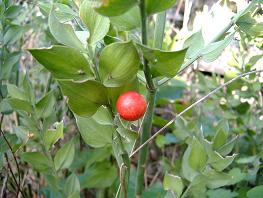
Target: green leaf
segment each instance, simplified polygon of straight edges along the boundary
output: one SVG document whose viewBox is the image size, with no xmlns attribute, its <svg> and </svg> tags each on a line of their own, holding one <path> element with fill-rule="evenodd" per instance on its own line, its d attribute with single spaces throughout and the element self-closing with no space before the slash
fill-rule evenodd
<svg viewBox="0 0 263 198">
<path fill-rule="evenodd" d="M 43 139 L 45 144 L 48 150 L 52 145 L 53 145 L 61 138 L 63 138 L 63 121 L 62 121 L 58 123 L 53 124 L 55 125 L 55 129 L 51 129 L 46 131 L 44 134 L 44 135 Z"/>
<path fill-rule="evenodd" d="M 184 178 L 185 178 L 190 181 L 192 181 L 200 174 L 190 166 L 189 162 L 189 158 L 190 154 L 192 151 L 192 146 L 191 148 L 190 144 L 184 153 L 182 163 L 182 171 Z"/>
<path fill-rule="evenodd" d="M 213 152 L 209 154 L 209 157 L 208 162 L 215 170 L 220 171 L 221 171 L 228 167 L 233 161 L 237 155 L 235 154 L 234 154 L 231 156 L 226 156 L 224 159 L 219 153 L 215 152 Z"/>
<path fill-rule="evenodd" d="M 228 185 L 232 185 L 236 184 L 240 182 L 246 178 L 246 173 L 242 172 L 241 172 L 240 168 L 235 168 L 231 169 L 228 173 L 228 175 L 232 176 L 231 177 L 231 181 L 229 181 Z"/>
<path fill-rule="evenodd" d="M 217 149 L 224 145 L 226 143 L 228 135 L 224 130 L 220 129 L 219 129 L 213 138 L 212 143 L 213 141 L 213 149 Z"/>
<path fill-rule="evenodd" d="M 79 50 L 70 47 L 62 46 L 53 46 L 49 48 L 33 49 L 29 50 L 35 59 L 53 74 L 55 78 L 60 79 L 65 79 L 82 80 L 89 79 L 93 78 L 93 74 L 90 68 L 89 64 L 83 54 L 81 54 Z"/>
<path fill-rule="evenodd" d="M 37 113 L 38 118 L 46 118 L 51 115 L 54 111 L 54 106 L 56 101 L 55 97 L 53 93 L 53 91 L 50 92 L 38 101 L 35 107 L 36 115 Z"/>
<path fill-rule="evenodd" d="M 134 7 L 130 9 L 130 10 L 123 14 L 118 16 L 112 17 L 110 17 L 110 21 L 113 25 L 114 26 L 120 31 L 129 31 L 137 28 L 140 27 L 141 24 L 140 11 L 138 6 L 134 6 Z"/>
<path fill-rule="evenodd" d="M 183 191 L 184 186 L 182 181 L 181 177 L 174 175 L 166 173 L 164 177 L 163 184 L 165 190 L 172 190 L 176 195 L 176 197 L 180 197 Z"/>
<path fill-rule="evenodd" d="M 112 116 L 109 110 L 107 110 L 109 109 L 103 106 L 101 106 L 93 116 L 94 120 L 100 124 L 105 125 L 113 125 L 113 121 Z"/>
<path fill-rule="evenodd" d="M 148 15 L 149 15 L 160 12 L 164 11 L 170 8 L 175 5 L 175 4 L 177 0 L 146 0 L 146 11 Z"/>
<path fill-rule="evenodd" d="M 98 163 L 91 167 L 86 170 L 84 174 L 79 177 L 81 188 L 104 188 L 112 186 L 113 183 L 117 177 L 117 172 L 116 167 L 110 164 L 110 162 L 100 162 L 102 163 Z"/>
<path fill-rule="evenodd" d="M 201 52 L 202 59 L 206 62 L 211 62 L 217 59 L 221 54 L 226 47 L 230 44 L 234 37 L 234 33 L 224 39 L 219 41 L 208 44 Z"/>
<path fill-rule="evenodd" d="M 13 25 L 9 27 L 7 31 L 4 35 L 4 43 L 5 45 L 9 44 L 10 45 L 15 43 L 16 42 L 22 37 L 25 30 L 25 28 L 21 26 L 17 25 Z"/>
<path fill-rule="evenodd" d="M 100 72 L 103 80 L 103 84 L 108 87 L 116 87 L 120 86 L 133 79 L 134 79 L 138 71 L 140 62 L 140 59 L 136 49 L 132 42 L 125 42 L 121 43 L 114 43 L 104 48 L 101 54 L 100 59 Z"/>
<path fill-rule="evenodd" d="M 154 77 L 160 76 L 173 77 L 176 75 L 180 68 L 184 60 L 185 56 L 187 50 L 185 49 L 178 51 L 165 51 L 157 49 L 152 49 L 142 45 L 138 45 L 142 51 L 145 57 L 149 62 L 151 67 L 152 73 Z"/>
<path fill-rule="evenodd" d="M 4 62 L 1 67 L 2 67 L 2 69 L 0 75 L 0 79 L 7 80 L 9 79 L 12 73 L 12 71 L 14 68 L 14 67 L 18 62 L 21 56 L 21 54 L 17 52 L 13 53 L 9 53 L 9 55 L 5 57 Z"/>
<path fill-rule="evenodd" d="M 228 184 L 231 180 L 233 178 L 229 175 L 224 173 L 213 171 L 215 170 L 210 170 L 210 171 L 205 173 L 205 178 L 206 184 L 208 188 L 213 189 L 218 188 L 223 186 L 228 185 Z"/>
<path fill-rule="evenodd" d="M 87 118 L 76 116 L 75 116 L 78 128 L 84 141 L 89 145 L 96 148 L 103 147 L 107 145 L 112 143 L 112 135 L 115 130 L 113 126 L 111 125 L 103 125 L 97 122 L 93 117 Z"/>
<path fill-rule="evenodd" d="M 236 24 L 239 26 L 240 30 L 251 36 L 258 37 L 263 36 L 263 23 L 251 17 L 251 12 L 248 13 L 239 18 Z"/>
<path fill-rule="evenodd" d="M 67 179 L 65 183 L 64 190 L 64 191 L 68 198 L 76 198 L 80 197 L 80 184 L 77 176 L 74 173 L 70 175 Z"/>
<path fill-rule="evenodd" d="M 257 186 L 251 189 L 247 192 L 247 197 L 250 198 L 257 198 L 262 197 L 263 191 L 263 185 L 258 185 L 260 186 Z"/>
<path fill-rule="evenodd" d="M 107 96 L 107 91 L 105 87 L 101 84 L 95 81 L 76 82 L 70 81 L 59 81 L 59 85 L 61 86 L 63 94 L 67 96 L 69 100 L 68 102 L 70 107 L 73 112 L 80 116 L 91 116 L 96 113 L 96 112 L 100 106 L 108 103 Z"/>
<path fill-rule="evenodd" d="M 8 133 L 9 134 L 5 134 L 5 138 L 7 139 L 10 144 L 12 148 L 12 150 L 17 143 L 18 141 L 17 135 Z M 7 144 L 5 139 L 4 139 L 2 135 L 0 137 L 0 153 L 3 153 L 9 150 L 10 149 L 8 144 Z"/>
<path fill-rule="evenodd" d="M 56 9 L 54 11 L 56 16 L 60 22 L 66 22 L 71 20 L 78 16 L 78 14 L 74 11 L 67 5 L 62 3 L 54 3 L 54 5 Z M 48 16 L 50 14 L 53 5 L 49 3 L 39 2 L 38 1 L 38 5 L 39 7 L 41 12 L 46 16 Z"/>
<path fill-rule="evenodd" d="M 83 45 L 76 35 L 71 25 L 67 24 L 60 23 L 55 14 L 54 10 L 53 9 L 50 13 L 49 18 L 49 22 L 48 20 L 50 31 L 51 33 L 58 42 L 68 46 L 71 47 L 73 47 L 80 50 L 85 50 Z"/>
<path fill-rule="evenodd" d="M 19 16 L 23 8 L 24 7 L 16 5 L 12 5 L 8 7 L 4 14 L 5 16 L 5 18 L 9 19 L 13 19 Z"/>
<path fill-rule="evenodd" d="M 138 133 L 134 131 L 121 127 L 119 127 L 118 126 L 117 131 L 120 135 L 122 138 L 122 142 L 124 145 L 124 147 L 127 153 L 129 154 L 131 153 L 133 148 L 134 148 L 134 145 L 138 137 Z"/>
<path fill-rule="evenodd" d="M 185 47 L 189 47 L 186 54 L 186 58 L 189 59 L 193 58 L 195 56 L 204 48 L 205 44 L 204 38 L 203 37 L 202 32 L 201 30 L 193 34 L 185 41 L 184 46 Z"/>
<path fill-rule="evenodd" d="M 135 0 L 124 0 L 126 1 L 120 0 L 102 0 L 102 3 L 100 7 L 96 8 L 96 11 L 101 14 L 107 16 L 118 16 L 126 12 L 134 6 L 136 5 L 137 1 Z"/>
<path fill-rule="evenodd" d="M 17 85 L 11 84 L 7 84 L 7 88 L 8 94 L 10 97 L 18 99 L 27 101 L 28 98 L 27 97 L 24 91 L 16 86 Z"/>
<path fill-rule="evenodd" d="M 208 198 L 233 198 L 237 196 L 238 194 L 235 192 L 231 192 L 231 190 L 221 189 L 217 189 L 215 190 L 210 190 L 207 192 Z"/>
<path fill-rule="evenodd" d="M 14 98 L 10 98 L 6 99 L 3 101 L 7 101 L 10 106 L 11 106 L 13 110 L 17 111 L 18 110 L 24 111 L 28 113 L 33 113 L 33 106 L 28 102 L 27 101 Z"/>
<path fill-rule="evenodd" d="M 190 146 L 191 150 L 191 151 L 189 155 L 189 165 L 195 170 L 199 170 L 203 169 L 206 163 L 207 159 L 206 152 L 204 147 L 199 141 L 196 137 L 194 137 Z"/>
<path fill-rule="evenodd" d="M 238 139 L 238 136 L 235 137 L 231 140 L 225 144 L 221 146 L 221 147 L 217 149 L 217 152 L 223 156 L 225 156 L 229 154 L 233 149 Z"/>
<path fill-rule="evenodd" d="M 32 165 L 34 169 L 40 172 L 46 172 L 50 171 L 52 162 L 43 154 L 39 152 L 26 152 L 21 154 L 21 159 Z"/>
<path fill-rule="evenodd" d="M 57 171 L 61 169 L 68 168 L 69 168 L 74 159 L 75 151 L 74 138 L 60 148 L 57 152 L 55 156 L 54 161 L 55 168 Z"/>
<path fill-rule="evenodd" d="M 80 8 L 80 16 L 82 20 L 88 29 L 90 33 L 90 36 L 88 40 L 91 45 L 103 39 L 106 35 L 109 30 L 110 25 L 110 21 L 108 17 L 103 16 L 97 13 L 94 9 L 95 6 L 99 4 L 95 1 L 88 0 L 84 0 L 81 5 Z"/>
</svg>

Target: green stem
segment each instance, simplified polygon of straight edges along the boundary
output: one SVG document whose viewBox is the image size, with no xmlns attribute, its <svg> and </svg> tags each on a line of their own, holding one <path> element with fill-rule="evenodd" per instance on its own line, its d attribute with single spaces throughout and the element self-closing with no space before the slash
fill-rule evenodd
<svg viewBox="0 0 263 198">
<path fill-rule="evenodd" d="M 152 93 L 150 92 L 149 96 L 148 98 L 149 102 L 146 114 L 144 120 L 140 142 L 140 146 L 141 145 L 151 136 L 152 122 L 152 118 L 154 113 L 155 101 L 156 92 Z M 136 197 L 138 198 L 140 197 L 143 190 L 144 175 L 147 161 L 148 145 L 147 145 L 141 149 L 139 153 L 139 159 L 137 169 L 136 188 Z"/>
<path fill-rule="evenodd" d="M 155 104 L 156 90 L 151 74 L 149 64 L 148 66 L 148 61 L 144 58 L 143 63 L 144 61 L 144 72 L 147 84 L 148 94 L 148 105 L 147 109 L 142 126 L 142 131 L 140 139 L 140 144 L 143 144 L 151 135 L 152 123 L 152 119 L 153 117 Z M 144 184 L 144 175 L 147 162 L 148 150 L 148 145 L 146 146 L 140 150 L 139 155 L 139 159 L 137 167 L 136 187 L 135 192 L 136 190 L 136 198 L 140 198 L 144 187 L 143 182 Z M 141 20 L 142 28 L 141 26 L 142 34 L 142 44 L 147 45 L 147 17 L 145 9 L 145 0 L 141 0 L 140 3 Z"/>
</svg>

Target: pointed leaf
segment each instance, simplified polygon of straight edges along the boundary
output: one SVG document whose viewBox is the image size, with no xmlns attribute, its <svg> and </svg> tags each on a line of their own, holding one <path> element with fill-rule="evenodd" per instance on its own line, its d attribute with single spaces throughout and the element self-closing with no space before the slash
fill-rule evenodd
<svg viewBox="0 0 263 198">
<path fill-rule="evenodd" d="M 221 147 L 217 149 L 217 152 L 221 154 L 223 156 L 225 156 L 229 154 L 233 149 L 238 139 L 238 136 L 235 137 L 231 140 L 225 144 L 221 146 Z"/>
<path fill-rule="evenodd" d="M 36 113 L 39 118 L 46 118 L 51 115 L 54 110 L 54 106 L 56 101 L 55 98 L 55 97 L 52 91 L 50 92 L 41 99 L 38 102 L 35 107 Z"/>
<path fill-rule="evenodd" d="M 184 186 L 182 181 L 181 177 L 174 175 L 166 173 L 164 177 L 163 185 L 165 190 L 172 190 L 176 195 L 176 197 L 180 197 L 183 191 Z"/>
<path fill-rule="evenodd" d="M 142 45 L 138 45 L 142 51 L 145 57 L 149 62 L 151 67 L 152 73 L 154 77 L 161 76 L 171 77 L 175 76 L 181 67 L 182 64 L 184 60 L 185 56 L 187 50 L 185 49 L 178 51 L 165 51 L 157 49 L 152 49 Z"/>
<path fill-rule="evenodd" d="M 54 10 L 53 9 L 50 13 L 49 18 L 49 22 L 48 20 L 50 31 L 51 33 L 58 42 L 62 44 L 66 45 L 70 47 L 73 47 L 80 50 L 85 50 L 82 43 L 81 42 L 77 37 L 71 25 L 70 24 L 66 24 L 60 23 L 55 14 Z"/>
<path fill-rule="evenodd" d="M 62 121 L 58 123 L 53 124 L 55 125 L 55 129 L 52 129 L 48 130 L 44 133 L 44 137 L 43 139 L 45 144 L 48 150 L 52 145 L 53 145 L 61 138 L 63 138 L 63 121 Z"/>
<path fill-rule="evenodd" d="M 95 6 L 99 4 L 95 1 L 87 0 L 84 1 L 83 1 L 80 7 L 80 16 L 82 20 L 88 29 L 90 33 L 90 36 L 88 40 L 90 44 L 93 44 L 103 39 L 106 35 L 109 30 L 110 25 L 110 21 L 108 17 L 103 16 L 97 13 L 94 9 Z"/>
<path fill-rule="evenodd" d="M 233 161 L 237 155 L 235 154 L 234 154 L 231 156 L 226 156 L 224 159 L 219 153 L 215 152 L 212 152 L 214 153 L 210 153 L 209 156 L 208 163 L 212 165 L 211 166 L 216 170 L 219 171 L 221 171 L 228 167 Z"/>
<path fill-rule="evenodd" d="M 79 50 L 70 47 L 62 46 L 53 46 L 49 48 L 33 49 L 29 50 L 35 59 L 53 74 L 55 78 L 60 79 L 67 79 L 80 80 L 89 79 L 93 78 L 93 75 L 88 63 L 85 57 L 81 54 Z"/>
<path fill-rule="evenodd" d="M 69 168 L 74 159 L 75 151 L 74 139 L 71 140 L 60 148 L 57 152 L 55 156 L 54 161 L 55 168 L 57 171 L 61 169 L 68 168 Z"/>
</svg>

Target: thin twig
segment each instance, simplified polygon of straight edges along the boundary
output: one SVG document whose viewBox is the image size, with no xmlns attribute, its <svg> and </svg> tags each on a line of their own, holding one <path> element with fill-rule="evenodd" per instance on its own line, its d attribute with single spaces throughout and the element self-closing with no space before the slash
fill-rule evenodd
<svg viewBox="0 0 263 198">
<path fill-rule="evenodd" d="M 14 179 L 18 189 L 18 192 L 17 197 L 19 193 L 20 190 L 21 194 L 23 194 L 20 188 L 21 181 L 19 164 L 18 163 L 17 159 L 14 153 L 11 145 L 5 136 L 4 132 L 2 130 L 2 123 L 4 118 L 4 114 L 1 114 L 0 123 L 0 132 L 2 135 L 11 152 L 16 165 L 17 170 L 18 174 L 18 183 L 17 181 L 12 170 L 12 168 L 10 164 L 9 163 L 8 157 L 7 154 L 5 155 L 8 165 L 9 168 L 12 175 Z"/>
<path fill-rule="evenodd" d="M 233 82 L 245 76 L 257 73 L 259 73 L 263 72 L 263 70 L 252 70 L 254 71 L 247 72 L 239 75 L 223 84 L 212 91 L 205 96 L 198 100 L 194 103 L 185 109 L 175 117 L 171 120 L 163 127 L 147 140 L 136 149 L 130 156 L 131 157 L 135 154 L 142 148 L 155 138 L 158 135 L 162 132 L 173 123 L 176 119 L 180 117 L 185 113 L 187 112 L 194 107 L 205 100 L 218 91 L 227 86 Z"/>
</svg>

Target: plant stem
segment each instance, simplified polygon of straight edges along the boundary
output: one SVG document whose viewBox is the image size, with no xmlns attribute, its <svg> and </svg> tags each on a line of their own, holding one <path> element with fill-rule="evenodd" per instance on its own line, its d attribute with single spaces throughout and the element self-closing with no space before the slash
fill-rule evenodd
<svg viewBox="0 0 263 198">
<path fill-rule="evenodd" d="M 156 92 L 154 93 L 149 95 L 149 103 L 142 128 L 142 133 L 140 139 L 140 145 L 143 145 L 146 140 L 150 138 L 151 134 L 152 122 L 153 112 L 154 114 L 155 100 Z M 136 188 L 136 197 L 139 198 L 141 195 L 143 189 L 144 175 L 145 170 L 146 166 L 147 158 L 148 145 L 147 145 L 141 149 L 139 153 L 139 159 L 137 169 Z"/>
<path fill-rule="evenodd" d="M 146 59 L 143 59 L 144 65 L 144 72 L 147 84 L 148 94 L 148 102 L 149 102 L 145 116 L 142 127 L 142 133 L 140 139 L 140 145 L 142 145 L 151 135 L 152 123 L 152 119 L 154 112 L 155 103 L 156 89 L 153 82 L 148 63 Z M 139 157 L 139 159 L 137 168 L 136 187 L 136 197 L 138 198 L 141 196 L 143 189 L 144 174 L 147 160 L 147 156 L 148 146 L 147 146 L 140 150 Z M 141 0 L 140 3 L 141 20 L 142 28 L 141 26 L 142 34 L 142 44 L 147 45 L 147 18 L 145 10 L 145 0 Z"/>
</svg>

